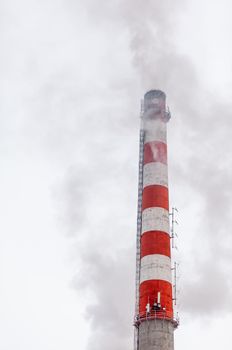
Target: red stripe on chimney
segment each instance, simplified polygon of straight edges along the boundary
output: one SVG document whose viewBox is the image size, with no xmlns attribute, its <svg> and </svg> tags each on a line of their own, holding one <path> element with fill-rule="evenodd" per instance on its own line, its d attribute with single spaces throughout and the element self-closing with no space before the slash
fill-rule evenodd
<svg viewBox="0 0 232 350">
<path fill-rule="evenodd" d="M 151 185 L 153 186 L 148 186 L 144 188 L 143 192 L 142 205 L 142 210 L 153 207 L 160 207 L 169 210 L 168 188 L 163 186 L 157 185 Z"/>
<path fill-rule="evenodd" d="M 165 255 L 169 257 L 171 257 L 170 248 L 170 237 L 167 233 L 159 231 L 150 231 L 145 233 L 144 233 L 141 238 L 141 258 L 147 255 L 158 254 Z"/>
</svg>

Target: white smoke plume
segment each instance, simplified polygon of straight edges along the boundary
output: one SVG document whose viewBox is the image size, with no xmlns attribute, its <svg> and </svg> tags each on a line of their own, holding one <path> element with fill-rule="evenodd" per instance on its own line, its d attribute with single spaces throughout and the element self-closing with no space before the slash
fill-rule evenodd
<svg viewBox="0 0 232 350">
<path fill-rule="evenodd" d="M 165 91 L 173 116 L 168 125 L 169 170 L 171 205 L 178 206 L 180 226 L 179 238 L 182 278 L 180 282 L 182 293 L 179 298 L 182 305 L 182 312 L 192 317 L 207 316 L 231 311 L 231 282 L 229 277 L 231 269 L 231 243 L 230 226 L 232 214 L 231 191 L 231 101 L 221 91 L 203 86 L 204 70 L 198 71 L 187 54 L 178 46 L 180 33 L 189 28 L 181 25 L 183 18 L 192 16 L 187 9 L 190 3 L 197 5 L 199 13 L 203 11 L 205 2 L 189 0 L 125 0 L 97 1 L 55 0 L 4 0 L 0 2 L 1 12 L 1 30 L 0 37 L 3 54 L 0 59 L 2 101 L 1 106 L 1 139 L 8 152 L 25 154 L 36 162 L 38 153 L 49 166 L 50 176 L 53 182 L 53 201 L 57 211 L 58 225 L 74 242 L 77 268 L 72 283 L 78 295 L 86 296 L 86 320 L 92 327 L 87 350 L 108 349 L 123 350 L 132 346 L 133 329 L 136 219 L 139 118 L 139 100 L 147 89 L 158 88 Z M 216 2 L 208 0 L 207 16 Z M 199 49 L 199 55 L 204 56 L 204 51 Z"/>
<path fill-rule="evenodd" d="M 196 219 L 199 231 L 194 233 L 195 245 L 189 248 L 192 258 L 190 262 L 184 255 L 182 259 L 184 265 L 182 283 L 182 312 L 200 315 L 209 315 L 214 312 L 225 312 L 228 308 L 231 293 L 228 271 L 231 261 L 227 243 L 231 243 L 228 229 L 231 216 L 230 210 L 231 202 L 229 191 L 231 180 L 230 161 L 227 155 L 228 126 L 230 105 L 226 109 L 201 86 L 193 65 L 188 58 L 181 54 L 175 46 L 175 26 L 186 5 L 183 1 L 174 2 L 170 1 L 132 1 L 116 1 L 101 7 L 94 2 L 89 2 L 88 11 L 90 18 L 101 24 L 107 32 L 112 23 L 123 27 L 128 39 L 131 52 L 131 61 L 145 91 L 151 88 L 161 88 L 167 93 L 175 113 L 174 117 L 179 119 L 178 132 L 182 137 L 172 136 L 181 153 L 174 155 L 170 149 L 170 171 L 175 182 L 172 198 L 178 190 L 182 194 L 189 188 L 197 192 L 202 202 L 201 217 Z M 79 291 L 90 289 L 94 296 L 94 302 L 86 309 L 86 317 L 91 320 L 93 333 L 89 341 L 88 349 L 94 350 L 111 348 L 122 349 L 129 346 L 130 339 L 133 307 L 133 272 L 135 247 L 130 247 L 126 254 L 122 234 L 120 245 L 116 249 L 119 232 L 127 235 L 129 228 L 131 240 L 135 241 L 135 206 L 130 195 L 136 191 L 135 176 L 135 167 L 128 169 L 127 158 L 124 163 L 120 161 L 110 165 L 115 168 L 119 167 L 117 176 L 107 168 L 106 161 L 102 160 L 102 172 L 98 168 L 97 173 L 102 175 L 105 189 L 102 188 L 100 198 L 110 202 L 107 210 L 103 213 L 94 232 L 98 238 L 94 237 L 94 244 L 89 243 L 92 232 L 86 237 L 82 252 L 83 268 L 75 278 L 74 284 Z M 115 186 L 121 189 L 120 197 L 125 209 L 112 206 L 115 196 Z M 87 200 L 95 202 L 94 193 L 98 193 L 92 184 L 93 191 Z M 125 184 L 131 175 L 133 179 L 133 186 Z M 178 193 L 177 199 L 182 207 L 184 202 Z M 67 205 L 77 207 L 78 203 L 74 201 Z M 126 139 L 120 139 L 126 147 Z M 89 226 L 91 215 L 85 225 Z M 107 235 L 108 240 L 106 246 L 104 242 Z M 128 209 L 127 205 L 132 206 L 134 210 Z M 120 180 L 120 170 L 124 178 Z M 88 282 L 83 282 L 88 274 Z M 217 300 L 217 310 L 215 310 L 215 300 Z M 120 221 L 126 221 L 125 227 Z M 136 158 L 129 160 L 136 163 Z M 223 153 L 227 159 L 221 158 Z M 170 121 L 169 128 L 173 128 Z M 107 196 L 105 192 L 111 191 Z M 217 297 L 223 294 L 223 298 Z"/>
<path fill-rule="evenodd" d="M 144 92 L 151 88 L 159 88 L 166 92 L 173 116 L 169 124 L 169 168 L 171 204 L 177 204 L 181 215 L 189 215 L 190 223 L 181 227 L 180 244 L 185 250 L 182 254 L 182 312 L 198 315 L 209 315 L 215 312 L 215 298 L 217 302 L 217 312 L 225 313 L 230 307 L 231 291 L 228 273 L 231 267 L 230 247 L 231 195 L 231 159 L 230 155 L 231 101 L 221 101 L 221 95 L 207 91 L 189 57 L 182 53 L 176 43 L 181 16 L 185 16 L 189 1 L 127 0 L 98 1 L 90 0 L 81 4 L 73 0 L 55 2 L 51 1 L 32 2 L 24 1 L 24 7 L 11 0 L 2 4 L 6 24 L 14 23 L 16 18 L 17 35 L 8 29 L 4 43 L 11 56 L 9 66 L 6 57 L 0 57 L 5 90 L 13 90 L 14 104 L 5 98 L 5 109 L 10 109 L 18 118 L 12 118 L 12 125 L 17 125 L 16 120 L 22 120 L 22 131 L 46 152 L 46 157 L 62 165 L 63 173 L 58 176 L 54 199 L 63 230 L 76 239 L 76 254 L 79 265 L 72 284 L 80 294 L 92 295 L 86 311 L 86 320 L 91 322 L 92 333 L 87 350 L 106 349 L 124 349 L 132 344 L 133 328 L 136 217 L 139 110 L 139 100 Z M 194 214 L 190 215 L 187 209 L 194 207 L 191 202 L 195 202 Z M 98 73 L 102 61 L 105 69 Z M 8 49 L 7 42 L 13 43 Z M 16 113 L 23 109 L 22 115 Z"/>
<path fill-rule="evenodd" d="M 93 301 L 86 310 L 86 319 L 91 321 L 92 329 L 92 335 L 89 341 L 88 350 L 94 350 L 112 348 L 117 350 L 132 346 L 132 325 L 134 294 L 134 289 L 135 247 L 135 235 L 136 207 L 134 202 L 136 191 L 136 167 L 128 165 L 128 161 L 137 165 L 137 158 L 130 159 L 127 147 L 127 139 L 118 134 L 118 141 L 124 144 L 126 157 L 125 162 L 115 157 L 115 162 L 110 162 L 109 157 L 114 156 L 117 141 L 108 151 L 108 140 L 104 138 L 105 145 L 102 150 L 104 160 L 95 152 L 90 156 L 86 174 L 99 174 L 101 179 L 95 178 L 93 182 L 89 182 L 89 196 L 84 186 L 82 196 L 71 197 L 67 204 L 68 208 L 81 208 L 85 191 L 84 205 L 86 210 L 86 203 L 93 208 L 85 213 L 86 219 L 82 229 L 86 238 L 79 239 L 83 242 L 78 246 L 78 251 L 81 255 L 82 267 L 77 274 L 74 280 L 74 285 L 80 293 L 90 291 L 93 295 Z M 163 2 L 149 1 L 145 5 L 143 1 L 129 2 L 119 2 L 115 1 L 103 7 L 93 2 L 89 2 L 88 10 L 90 18 L 100 23 L 106 30 L 110 30 L 111 22 L 123 27 L 128 36 L 128 42 L 131 52 L 131 61 L 138 76 L 144 91 L 150 88 L 160 88 L 167 92 L 172 98 L 173 107 L 179 114 L 179 118 L 183 118 L 181 122 L 191 124 L 193 118 L 197 119 L 197 106 L 191 102 L 194 93 L 196 101 L 201 101 L 197 93 L 199 87 L 196 74 L 193 67 L 187 58 L 178 53 L 173 42 L 173 34 L 179 12 L 183 11 L 183 1 L 176 2 L 170 1 Z M 187 305 L 192 305 L 192 296 L 201 292 L 200 280 L 194 291 L 187 296 Z M 96 223 L 92 222 L 94 215 L 94 207 L 98 210 L 103 206 L 104 213 L 100 212 L 100 216 Z M 183 185 L 185 181 L 179 163 L 174 176 L 179 177 Z M 72 179 L 68 184 L 75 187 L 78 182 L 81 190 L 82 186 L 77 175 L 75 184 Z M 97 156 L 96 169 L 91 167 L 93 154 Z M 133 179 L 132 184 L 126 185 L 131 175 Z M 116 197 L 120 200 L 115 207 L 113 203 Z M 137 121 L 129 118 L 130 126 Z M 185 294 L 188 289 L 188 283 L 184 288 Z M 188 281 L 191 289 L 193 280 Z M 127 247 L 130 239 L 133 244 Z M 95 193 L 99 194 L 99 198 L 95 198 Z M 185 80 L 189 82 L 187 89 Z M 204 275 L 207 268 L 203 267 Z M 130 233 L 129 240 L 125 238 Z"/>
</svg>

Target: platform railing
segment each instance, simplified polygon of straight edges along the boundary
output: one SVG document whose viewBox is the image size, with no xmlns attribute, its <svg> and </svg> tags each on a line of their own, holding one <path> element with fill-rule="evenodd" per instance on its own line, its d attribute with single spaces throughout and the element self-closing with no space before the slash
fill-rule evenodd
<svg viewBox="0 0 232 350">
<path fill-rule="evenodd" d="M 173 313 L 174 312 L 161 309 L 159 310 L 152 310 L 149 312 L 144 312 L 140 313 L 135 317 L 134 324 L 137 328 L 142 322 L 146 321 L 158 319 L 159 320 L 166 320 L 172 322 L 174 326 L 174 328 L 177 328 L 179 324 L 179 318 L 173 316 Z"/>
</svg>

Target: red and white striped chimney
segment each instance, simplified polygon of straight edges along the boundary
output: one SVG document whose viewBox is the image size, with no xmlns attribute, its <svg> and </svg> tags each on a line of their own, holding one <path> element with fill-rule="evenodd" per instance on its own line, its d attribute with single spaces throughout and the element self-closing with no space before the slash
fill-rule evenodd
<svg viewBox="0 0 232 350">
<path fill-rule="evenodd" d="M 167 130 L 167 123 L 170 118 L 170 114 L 166 108 L 166 96 L 162 91 L 158 90 L 147 91 L 144 97 L 144 105 L 142 115 L 142 122 L 140 144 L 140 166 L 139 199 L 141 203 L 138 207 L 138 225 L 137 248 L 137 281 L 136 306 L 137 304 L 136 318 L 136 330 L 137 334 L 135 344 L 136 350 L 173 350 L 173 331 L 176 325 L 173 316 L 172 275 L 169 218 L 168 177 L 167 154 L 167 142 L 166 138 Z"/>
</svg>

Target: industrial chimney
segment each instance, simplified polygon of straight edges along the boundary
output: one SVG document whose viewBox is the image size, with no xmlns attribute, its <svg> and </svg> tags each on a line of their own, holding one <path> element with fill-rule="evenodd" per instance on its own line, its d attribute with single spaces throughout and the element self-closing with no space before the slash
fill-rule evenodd
<svg viewBox="0 0 232 350">
<path fill-rule="evenodd" d="M 136 299 L 135 322 L 135 350 L 174 350 L 174 330 L 179 323 L 174 319 L 173 306 L 173 298 L 171 256 L 169 213 L 168 182 L 167 149 L 166 133 L 167 123 L 170 118 L 170 114 L 166 107 L 166 97 L 165 93 L 159 90 L 152 90 L 145 93 L 141 115 L 139 170 L 138 206 L 137 233 L 136 274 Z"/>
</svg>

